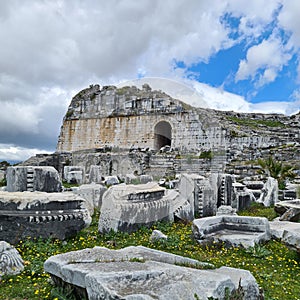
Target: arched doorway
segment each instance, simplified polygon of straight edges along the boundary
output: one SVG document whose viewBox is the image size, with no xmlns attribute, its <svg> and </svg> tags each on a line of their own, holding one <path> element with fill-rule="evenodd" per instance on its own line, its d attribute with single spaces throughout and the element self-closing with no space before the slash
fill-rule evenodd
<svg viewBox="0 0 300 300">
<path fill-rule="evenodd" d="M 157 150 L 164 146 L 171 146 L 172 133 L 172 129 L 171 124 L 165 121 L 161 121 L 157 123 L 154 128 L 154 149 Z"/>
</svg>

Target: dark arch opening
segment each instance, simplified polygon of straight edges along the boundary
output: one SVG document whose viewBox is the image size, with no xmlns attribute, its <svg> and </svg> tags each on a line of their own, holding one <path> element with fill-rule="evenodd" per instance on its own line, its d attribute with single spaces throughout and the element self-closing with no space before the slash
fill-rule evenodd
<svg viewBox="0 0 300 300">
<path fill-rule="evenodd" d="M 171 124 L 165 121 L 161 121 L 155 125 L 154 130 L 154 149 L 157 150 L 164 146 L 171 146 L 172 133 L 172 129 Z"/>
</svg>

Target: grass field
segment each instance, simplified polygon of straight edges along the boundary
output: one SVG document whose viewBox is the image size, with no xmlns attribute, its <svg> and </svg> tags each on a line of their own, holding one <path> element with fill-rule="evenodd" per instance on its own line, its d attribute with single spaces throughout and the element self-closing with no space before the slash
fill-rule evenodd
<svg viewBox="0 0 300 300">
<path fill-rule="evenodd" d="M 49 257 L 56 254 L 96 246 L 104 246 L 114 249 L 125 247 L 131 245 L 141 245 L 189 257 L 214 264 L 216 267 L 225 266 L 246 269 L 252 272 L 258 283 L 264 289 L 265 299 L 276 299 L 280 300 L 291 299 L 300 299 L 300 256 L 294 251 L 290 250 L 278 241 L 272 241 L 260 246 L 246 250 L 238 248 L 227 249 L 221 245 L 201 246 L 192 238 L 191 224 L 181 223 L 157 223 L 151 229 L 144 227 L 133 233 L 112 233 L 104 235 L 98 234 L 97 225 L 99 214 L 96 214 L 90 227 L 81 231 L 77 236 L 66 241 L 50 240 L 45 241 L 28 239 L 21 242 L 16 246 L 25 262 L 25 269 L 21 274 L 14 276 L 6 276 L 2 278 L 0 298 L 9 300 L 16 299 L 62 299 L 69 300 L 73 299 L 70 291 L 64 291 L 52 285 L 49 275 L 43 272 L 43 263 Z M 271 219 L 276 216 L 273 209 L 256 206 L 241 213 L 245 215 L 265 216 Z M 158 229 L 169 236 L 167 241 L 151 243 L 149 238 L 153 229 Z"/>
</svg>

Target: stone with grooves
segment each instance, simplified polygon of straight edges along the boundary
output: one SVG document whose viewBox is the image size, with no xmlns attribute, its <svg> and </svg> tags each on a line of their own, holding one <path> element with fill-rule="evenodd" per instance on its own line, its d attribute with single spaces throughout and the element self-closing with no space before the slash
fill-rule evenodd
<svg viewBox="0 0 300 300">
<path fill-rule="evenodd" d="M 60 192 L 62 188 L 61 184 L 61 180 L 57 171 L 54 167 L 44 166 L 16 166 L 14 167 L 8 167 L 6 175 L 7 181 L 7 191 L 10 192 L 36 191 L 47 192 Z"/>
<path fill-rule="evenodd" d="M 18 251 L 12 246 L 8 243 L 4 241 L 0 241 L 0 278 L 4 275 L 14 275 L 18 274 L 22 272 L 24 268 L 24 263 Z"/>
<path fill-rule="evenodd" d="M 269 223 L 266 218 L 237 216 L 232 215 L 222 215 L 220 216 L 203 218 L 194 220 L 192 226 L 194 237 L 199 243 L 220 242 L 224 242 L 226 246 L 242 246 L 246 248 L 251 247 L 261 242 L 270 240 L 271 236 Z"/>
<path fill-rule="evenodd" d="M 157 221 L 164 220 L 169 221 L 173 221 L 173 198 L 177 197 L 177 192 L 173 191 L 168 191 L 154 182 L 148 184 L 132 185 L 118 185 L 112 186 L 104 193 L 102 201 L 101 212 L 99 220 L 99 233 L 107 232 L 111 230 L 116 231 L 132 231 L 142 225 L 150 225 Z"/>
<path fill-rule="evenodd" d="M 89 213 L 85 206 L 85 200 L 75 195 L 71 192 L 59 193 L 29 192 L 0 192 L 0 239 L 8 242 L 12 244 L 16 244 L 21 240 L 28 237 L 37 238 L 56 238 L 61 240 L 74 235 L 82 229 L 90 224 L 91 218 Z"/>
<path fill-rule="evenodd" d="M 192 259 L 140 246 L 133 246 L 118 250 L 111 250 L 101 247 L 70 252 L 50 257 L 44 264 L 45 271 L 49 273 L 54 281 L 60 285 L 71 285 L 78 298 L 97 299 L 118 299 L 131 300 L 135 299 L 144 300 L 154 299 L 165 300 L 170 299 L 178 300 L 183 299 L 187 300 L 204 299 L 226 299 L 226 294 L 237 290 L 240 285 L 244 293 L 244 299 L 259 299 L 259 289 L 255 279 L 249 271 L 238 269 L 223 267 L 216 269 L 204 270 L 203 268 L 212 266 Z"/>
</svg>

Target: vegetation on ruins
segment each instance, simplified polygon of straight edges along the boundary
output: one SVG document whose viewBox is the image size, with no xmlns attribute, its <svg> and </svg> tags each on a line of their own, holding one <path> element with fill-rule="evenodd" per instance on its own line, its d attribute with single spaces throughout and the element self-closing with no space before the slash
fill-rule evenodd
<svg viewBox="0 0 300 300">
<path fill-rule="evenodd" d="M 206 151 L 202 151 L 200 155 L 199 156 L 200 159 L 212 159 L 213 157 L 213 152 L 210 150 Z"/>
<path fill-rule="evenodd" d="M 269 176 L 274 178 L 278 180 L 278 185 L 280 189 L 284 189 L 286 185 L 286 180 L 288 179 L 292 179 L 296 177 L 296 173 L 294 171 L 294 167 L 288 164 L 286 164 L 280 161 L 278 161 L 271 156 L 270 156 L 266 159 L 258 159 L 257 162 L 260 166 L 261 168 L 262 169 L 258 172 L 266 174 L 269 178 Z"/>
<path fill-rule="evenodd" d="M 5 161 L 1 161 L 0 164 L 0 170 L 5 171 L 6 171 L 7 167 L 11 166 L 12 165 L 8 162 L 4 160 Z M 3 177 L 5 178 L 0 179 L 0 187 L 6 186 L 7 184 L 5 176 Z"/>
<path fill-rule="evenodd" d="M 94 217 L 90 227 L 81 231 L 76 237 L 64 241 L 54 240 L 35 240 L 27 239 L 19 243 L 16 247 L 25 261 L 25 269 L 21 274 L 13 276 L 3 276 L 1 283 L 1 292 L 0 299 L 13 299 L 17 300 L 30 299 L 67 299 L 72 300 L 71 290 L 64 290 L 52 285 L 49 275 L 43 272 L 43 264 L 46 259 L 53 255 L 75 250 L 97 246 L 103 246 L 113 249 L 117 249 L 131 245 L 141 245 L 189 257 L 214 264 L 216 267 L 227 266 L 250 270 L 255 277 L 258 283 L 263 288 L 266 300 L 285 299 L 298 299 L 300 292 L 300 257 L 298 253 L 289 249 L 278 241 L 272 241 L 254 248 L 246 250 L 239 248 L 225 248 L 224 245 L 216 244 L 201 246 L 192 238 L 191 223 L 176 222 L 172 224 L 163 222 L 157 223 L 150 229 L 143 227 L 132 233 L 113 232 L 102 235 L 98 235 L 98 224 L 99 212 Z M 241 214 L 248 215 L 264 216 L 270 219 L 276 216 L 274 210 L 257 204 Z M 168 240 L 150 242 L 150 236 L 153 229 L 159 229 L 168 236 Z"/>
<path fill-rule="evenodd" d="M 281 122 L 276 120 L 266 119 L 259 119 L 241 118 L 233 116 L 226 116 L 226 118 L 236 124 L 249 127 L 255 129 L 262 126 L 271 127 L 282 127 L 280 128 L 286 127 L 284 126 L 286 125 Z"/>
</svg>

